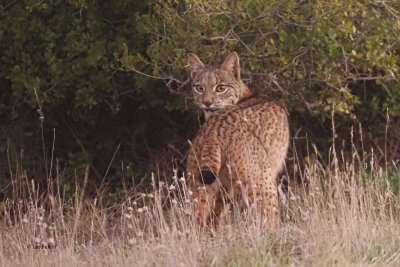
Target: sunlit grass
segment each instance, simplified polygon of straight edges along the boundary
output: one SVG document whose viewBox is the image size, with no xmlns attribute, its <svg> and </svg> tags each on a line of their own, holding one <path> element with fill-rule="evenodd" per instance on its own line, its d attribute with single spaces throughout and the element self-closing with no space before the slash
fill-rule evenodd
<svg viewBox="0 0 400 267">
<path fill-rule="evenodd" d="M 78 182 L 74 198 L 66 199 L 55 181 L 61 177 L 52 177 L 55 187 L 52 194 L 38 191 L 29 177 L 14 177 L 14 180 L 25 179 L 25 197 L 21 198 L 18 193 L 3 204 L 0 231 L 0 261 L 2 266 L 31 265 L 91 266 L 112 265 L 147 266 L 349 266 L 400 266 L 400 198 L 391 185 L 396 174 L 389 176 L 372 160 L 364 164 L 355 157 L 339 165 L 335 159 L 325 167 L 315 161 L 299 168 L 304 183 L 298 184 L 291 182 L 287 194 L 281 193 L 281 228 L 274 236 L 261 228 L 253 211 L 235 207 L 226 220 L 216 231 L 201 233 L 192 212 L 193 200 L 183 177 L 160 177 L 153 175 L 151 185 L 146 192 L 135 192 L 118 203 L 105 207 L 100 202 L 101 194 L 92 200 L 84 197 L 87 174 Z"/>
</svg>

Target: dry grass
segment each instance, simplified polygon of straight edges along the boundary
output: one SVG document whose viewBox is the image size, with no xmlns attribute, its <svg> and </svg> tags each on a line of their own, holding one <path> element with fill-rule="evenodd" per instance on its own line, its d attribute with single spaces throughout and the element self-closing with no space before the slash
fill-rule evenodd
<svg viewBox="0 0 400 267">
<path fill-rule="evenodd" d="M 160 182 L 160 177 L 153 178 L 153 188 L 145 194 L 137 193 L 110 207 L 102 207 L 99 199 L 85 199 L 83 190 L 88 176 L 82 177 L 73 199 L 64 199 L 57 182 L 58 178 L 50 179 L 54 184 L 54 192 L 43 197 L 35 188 L 34 183 L 22 174 L 13 176 L 13 184 L 25 183 L 28 197 L 19 199 L 20 188 L 14 188 L 15 197 L 3 205 L 1 218 L 0 261 L 2 266 L 41 266 L 46 265 L 69 266 L 108 266 L 112 265 L 149 266 L 361 266 L 400 266 L 400 199 L 392 190 L 383 170 L 375 164 L 373 158 L 366 162 L 357 159 L 357 154 L 340 168 L 335 159 L 327 168 L 316 162 L 308 164 L 299 174 L 307 184 L 293 185 L 281 199 L 282 222 L 280 231 L 275 235 L 270 235 L 260 227 L 252 210 L 235 210 L 217 232 L 200 234 L 191 214 L 190 192 L 185 188 L 185 180 L 175 176 L 169 184 Z"/>
</svg>

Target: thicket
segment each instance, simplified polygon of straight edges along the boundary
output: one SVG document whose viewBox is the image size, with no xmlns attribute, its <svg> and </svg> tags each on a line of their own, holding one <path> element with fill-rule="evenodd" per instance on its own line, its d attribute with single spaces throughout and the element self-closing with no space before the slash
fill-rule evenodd
<svg viewBox="0 0 400 267">
<path fill-rule="evenodd" d="M 1 185 L 9 184 L 9 176 L 24 169 L 29 177 L 44 182 L 57 168 L 71 178 L 84 171 L 84 166 L 89 163 L 93 189 L 102 182 L 119 183 L 124 176 L 139 180 L 151 172 L 171 168 L 173 161 L 183 162 L 188 139 L 192 138 L 198 127 L 198 113 L 191 103 L 188 76 L 185 68 L 187 52 L 196 53 L 206 63 L 220 63 L 229 52 L 236 51 L 240 55 L 244 79 L 253 91 L 269 94 L 281 102 L 290 114 L 293 138 L 316 144 L 322 159 L 334 140 L 338 150 L 351 151 L 351 140 L 366 151 L 373 146 L 379 161 L 399 160 L 400 100 L 399 80 L 400 24 L 400 1 L 329 0 L 325 1 L 261 1 L 144 0 L 88 1 L 82 0 L 24 1 L 0 1 L 0 69 Z M 331 125 L 333 115 L 335 123 L 334 132 Z"/>
</svg>

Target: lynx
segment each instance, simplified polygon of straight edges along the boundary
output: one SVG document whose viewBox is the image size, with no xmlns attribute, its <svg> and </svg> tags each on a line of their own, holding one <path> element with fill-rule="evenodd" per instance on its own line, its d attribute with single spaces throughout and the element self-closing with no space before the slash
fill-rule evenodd
<svg viewBox="0 0 400 267">
<path fill-rule="evenodd" d="M 221 109 L 236 104 L 241 100 L 250 96 L 251 92 L 247 86 L 242 81 L 240 75 L 240 67 L 239 58 L 235 51 L 229 54 L 220 68 L 204 65 L 200 59 L 195 54 L 189 54 L 188 58 L 189 64 L 188 64 L 193 87 L 193 96 L 195 104 L 204 111 L 205 118 L 206 120 L 216 112 Z"/>
<path fill-rule="evenodd" d="M 225 73 L 225 63 L 230 61 L 229 56 L 220 70 L 205 67 L 195 75 L 194 85 L 201 84 L 203 95 L 196 91 L 202 91 L 195 88 L 195 99 L 200 107 L 215 107 L 208 119 L 201 127 L 192 143 L 187 160 L 188 185 L 193 194 L 196 212 L 201 222 L 205 225 L 217 225 L 229 210 L 232 202 L 239 199 L 249 207 L 255 207 L 257 211 L 261 215 L 269 230 L 275 231 L 279 224 L 278 194 L 276 178 L 284 163 L 289 143 L 289 131 L 287 115 L 283 108 L 266 96 L 249 97 L 249 90 L 240 80 L 240 71 L 236 73 L 234 81 L 229 72 Z M 217 94 L 218 88 L 221 84 L 225 86 L 222 94 Z M 210 96 L 210 100 L 205 98 L 206 91 Z M 222 73 L 228 78 L 220 78 Z M 234 68 L 238 70 L 237 64 Z"/>
</svg>

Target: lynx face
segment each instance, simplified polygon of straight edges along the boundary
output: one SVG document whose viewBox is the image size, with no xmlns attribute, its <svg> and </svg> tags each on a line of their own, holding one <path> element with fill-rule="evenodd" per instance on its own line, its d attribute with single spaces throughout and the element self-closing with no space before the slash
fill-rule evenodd
<svg viewBox="0 0 400 267">
<path fill-rule="evenodd" d="M 251 93 L 247 86 L 243 83 L 240 77 L 240 67 L 238 55 L 233 51 L 226 59 L 220 68 L 204 65 L 197 56 L 193 54 L 189 54 L 189 63 L 190 75 L 192 79 L 193 98 L 196 105 L 204 111 L 206 119 L 215 112 L 228 106 L 235 105 L 242 99 L 251 95 Z"/>
</svg>

